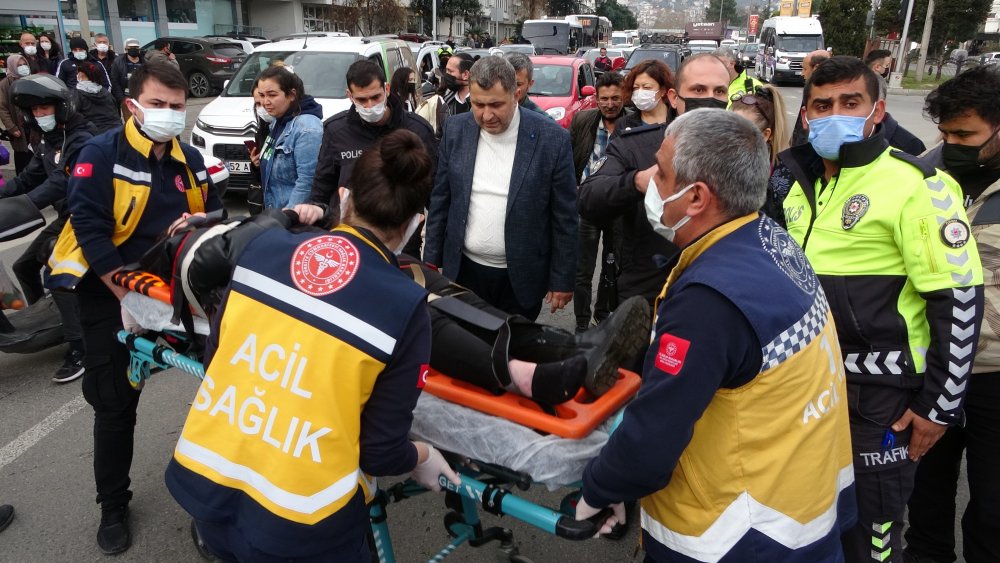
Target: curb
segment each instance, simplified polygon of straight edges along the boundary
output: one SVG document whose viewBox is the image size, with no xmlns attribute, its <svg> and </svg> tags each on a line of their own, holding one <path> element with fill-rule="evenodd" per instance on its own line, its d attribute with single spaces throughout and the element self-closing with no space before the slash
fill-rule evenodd
<svg viewBox="0 0 1000 563">
<path fill-rule="evenodd" d="M 888 88 L 887 93 L 891 95 L 916 96 L 925 96 L 932 92 L 932 89 L 915 89 L 893 88 Z"/>
</svg>

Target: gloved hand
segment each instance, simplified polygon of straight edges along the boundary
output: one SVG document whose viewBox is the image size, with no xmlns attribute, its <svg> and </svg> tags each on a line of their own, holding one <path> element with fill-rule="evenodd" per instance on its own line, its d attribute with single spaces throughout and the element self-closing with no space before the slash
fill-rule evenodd
<svg viewBox="0 0 1000 563">
<path fill-rule="evenodd" d="M 145 330 L 128 311 L 124 306 L 121 306 L 121 317 L 123 324 L 123 328 L 130 333 L 135 334 L 142 334 Z"/>
<path fill-rule="evenodd" d="M 437 450 L 428 444 L 420 442 L 414 442 L 419 451 L 422 446 L 427 449 L 428 454 L 424 462 L 418 464 L 411 473 L 411 476 L 422 486 L 432 491 L 438 492 L 442 490 L 438 479 L 440 475 L 444 475 L 447 479 L 456 485 L 460 485 L 461 481 L 459 477 Z"/>
<path fill-rule="evenodd" d="M 626 524 L 626 511 L 623 503 L 617 503 L 610 506 L 613 512 L 612 516 L 608 517 L 601 525 L 598 534 L 609 534 L 617 523 Z M 581 494 L 581 496 L 577 504 L 575 516 L 576 520 L 586 520 L 600 513 L 605 508 L 596 508 L 589 505 Z"/>
</svg>

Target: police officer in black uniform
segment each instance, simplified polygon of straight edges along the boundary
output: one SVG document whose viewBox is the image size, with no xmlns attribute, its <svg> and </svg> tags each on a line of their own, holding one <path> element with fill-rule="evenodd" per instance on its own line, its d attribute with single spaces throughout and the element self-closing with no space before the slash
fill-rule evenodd
<svg viewBox="0 0 1000 563">
<path fill-rule="evenodd" d="M 347 186 L 355 163 L 361 155 L 381 138 L 398 129 L 406 129 L 413 132 L 420 138 L 436 165 L 437 145 L 433 130 L 425 120 L 414 113 L 406 111 L 398 96 L 389 93 L 384 73 L 380 66 L 368 60 L 354 62 L 349 68 L 346 77 L 348 94 L 353 101 L 351 108 L 335 115 L 325 122 L 323 137 L 315 173 L 311 197 L 311 202 L 327 205 L 339 217 L 339 205 L 338 188 Z"/>
<path fill-rule="evenodd" d="M 583 218 L 593 221 L 605 221 L 619 214 L 623 220 L 621 272 L 617 282 L 619 303 L 634 295 L 642 295 L 652 304 L 663 285 L 667 273 L 656 263 L 655 256 L 672 257 L 677 251 L 676 246 L 654 232 L 647 221 L 643 201 L 646 188 L 657 169 L 654 155 L 662 142 L 667 123 L 629 128 L 615 133 L 608 147 L 604 159 L 579 188 L 578 211 Z M 710 54 L 688 58 L 678 71 L 675 87 L 668 90 L 668 99 L 678 114 L 702 107 L 725 107 L 728 102 L 729 73 L 724 64 L 715 57 Z"/>
</svg>

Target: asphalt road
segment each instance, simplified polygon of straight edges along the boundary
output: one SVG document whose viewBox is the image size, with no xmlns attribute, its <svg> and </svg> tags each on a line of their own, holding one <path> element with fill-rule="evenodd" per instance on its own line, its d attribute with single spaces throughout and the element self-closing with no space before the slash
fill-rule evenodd
<svg viewBox="0 0 1000 563">
<path fill-rule="evenodd" d="M 79 381 L 64 385 L 53 384 L 49 379 L 60 364 L 66 348 L 59 347 L 31 355 L 0 354 L 0 503 L 14 503 L 18 516 L 0 538 L 0 562 L 82 562 L 107 560 L 96 547 L 95 536 L 100 514 L 94 501 L 92 469 L 92 412 L 81 396 Z M 155 376 L 145 388 L 139 410 L 134 461 L 131 474 L 135 496 L 131 504 L 133 547 L 114 559 L 121 562 L 200 561 L 188 535 L 189 519 L 166 491 L 162 475 L 198 383 L 192 378 L 175 370 Z M 449 539 L 441 522 L 446 511 L 441 495 L 425 495 L 389 507 L 389 522 L 397 556 L 401 562 L 425 561 L 446 545 Z M 591 540 L 576 543 L 558 539 L 512 519 L 484 515 L 484 526 L 500 525 L 512 528 L 522 554 L 535 561 L 631 561 L 637 545 L 636 527 L 623 541 Z M 890 96 L 889 107 L 898 120 L 929 145 L 934 142 L 935 127 L 920 116 L 921 97 Z M 474 549 L 464 546 L 448 559 L 467 562 L 494 560 L 493 546 Z M 556 507 L 566 490 L 550 493 L 537 486 L 526 495 L 529 499 Z M 0 244 L 0 262 L 9 267 L 27 241 Z M 571 330 L 574 321 L 569 310 L 553 315 L 544 312 L 541 319 Z M 792 114 L 797 107 L 800 88 L 781 88 Z M 205 101 L 192 100 L 188 114 L 189 130 Z M 230 198 L 226 203 L 235 214 L 246 208 L 236 198 Z M 7 178 L 13 172 L 4 168 Z"/>
</svg>

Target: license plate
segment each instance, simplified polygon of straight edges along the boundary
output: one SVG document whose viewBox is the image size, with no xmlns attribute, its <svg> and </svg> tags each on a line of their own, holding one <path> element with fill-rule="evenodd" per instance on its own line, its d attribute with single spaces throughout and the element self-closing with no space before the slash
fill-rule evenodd
<svg viewBox="0 0 1000 563">
<path fill-rule="evenodd" d="M 230 172 L 230 173 L 243 174 L 250 174 L 250 167 L 251 163 L 247 161 L 230 161 L 226 163 Z"/>
<path fill-rule="evenodd" d="M 799 71 L 795 71 L 795 75 L 798 76 L 802 76 L 802 72 L 800 69 Z"/>
</svg>

